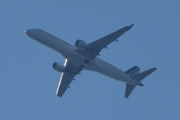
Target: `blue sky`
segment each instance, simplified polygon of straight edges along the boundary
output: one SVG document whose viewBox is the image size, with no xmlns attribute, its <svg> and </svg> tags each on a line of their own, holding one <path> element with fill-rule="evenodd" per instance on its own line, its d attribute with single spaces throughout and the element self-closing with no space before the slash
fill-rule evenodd
<svg viewBox="0 0 180 120">
<path fill-rule="evenodd" d="M 124 0 L 94 0 L 90 1 L 84 0 L 69 1 L 65 0 L 56 0 L 52 1 L 44 0 L 31 1 L 27 0 L 1 0 L 0 5 L 0 53 L 1 57 L 0 61 L 1 65 L 0 70 L 0 120 L 17 120 L 24 119 L 28 120 L 37 119 L 51 120 L 60 119 L 69 120 L 74 119 L 83 120 L 102 119 L 107 120 L 112 119 L 117 120 L 121 119 L 132 120 L 139 120 L 144 119 L 148 120 L 157 119 L 161 120 L 180 119 L 179 115 L 180 111 L 180 92 L 179 88 L 180 80 L 179 74 L 180 68 L 180 34 L 179 36 L 180 18 L 179 14 L 180 8 L 180 1 L 176 0 L 165 0 L 167 1 L 159 0 L 154 1 L 138 0 L 134 1 Z M 76 39 L 81 39 L 89 43 L 132 23 L 136 24 L 132 28 L 132 29 L 119 38 L 119 42 L 115 42 L 108 46 L 108 50 L 106 49 L 102 50 L 100 58 L 125 71 L 135 65 L 139 66 L 142 71 L 156 66 L 159 69 L 143 81 L 144 87 L 136 87 L 128 99 L 124 99 L 124 92 L 125 84 L 102 75 L 98 73 L 82 70 L 82 75 L 76 76 L 76 81 L 71 83 L 71 89 L 68 89 L 62 98 L 57 97 L 55 94 L 61 74 L 53 70 L 51 67 L 54 62 L 59 62 L 64 64 L 65 58 L 58 53 L 34 41 L 27 36 L 24 31 L 31 28 L 40 28 L 74 45 Z"/>
</svg>

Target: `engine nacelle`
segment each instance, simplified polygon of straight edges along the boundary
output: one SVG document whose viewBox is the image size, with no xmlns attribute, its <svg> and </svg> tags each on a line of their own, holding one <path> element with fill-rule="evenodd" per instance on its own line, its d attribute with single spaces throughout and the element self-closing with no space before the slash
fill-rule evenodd
<svg viewBox="0 0 180 120">
<path fill-rule="evenodd" d="M 82 49 L 87 49 L 88 47 L 88 45 L 82 40 L 78 40 L 75 42 L 75 46 Z"/>
<path fill-rule="evenodd" d="M 55 62 L 52 66 L 53 69 L 59 72 L 64 72 L 65 70 L 65 68 L 61 63 Z"/>
</svg>

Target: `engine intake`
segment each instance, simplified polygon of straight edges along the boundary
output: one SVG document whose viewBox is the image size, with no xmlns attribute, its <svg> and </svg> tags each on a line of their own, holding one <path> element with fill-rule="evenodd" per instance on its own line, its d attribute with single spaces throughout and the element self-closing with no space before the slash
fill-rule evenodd
<svg viewBox="0 0 180 120">
<path fill-rule="evenodd" d="M 64 72 L 65 70 L 65 68 L 61 63 L 55 62 L 52 66 L 53 69 L 59 72 Z"/>
<path fill-rule="evenodd" d="M 88 47 L 88 45 L 82 40 L 78 40 L 75 42 L 75 46 L 82 49 L 87 49 Z"/>
</svg>

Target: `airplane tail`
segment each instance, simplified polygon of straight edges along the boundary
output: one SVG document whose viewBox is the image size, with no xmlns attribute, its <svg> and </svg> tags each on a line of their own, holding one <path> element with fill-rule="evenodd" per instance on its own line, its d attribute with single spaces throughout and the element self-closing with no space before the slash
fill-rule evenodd
<svg viewBox="0 0 180 120">
<path fill-rule="evenodd" d="M 127 74 L 129 74 L 131 78 L 139 82 L 141 81 L 146 77 L 156 70 L 158 68 L 152 68 L 141 73 L 139 73 L 140 69 L 139 67 L 135 66 L 134 67 L 126 71 Z M 132 85 L 128 83 L 126 83 L 125 94 L 125 98 L 128 98 L 131 93 L 136 86 L 137 85 Z M 143 84 L 142 85 L 143 87 Z"/>
</svg>

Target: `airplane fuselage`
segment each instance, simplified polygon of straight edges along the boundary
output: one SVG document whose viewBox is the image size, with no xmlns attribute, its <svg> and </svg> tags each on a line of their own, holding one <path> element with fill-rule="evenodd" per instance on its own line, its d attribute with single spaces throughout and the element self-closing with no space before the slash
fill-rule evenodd
<svg viewBox="0 0 180 120">
<path fill-rule="evenodd" d="M 30 37 L 39 42 L 51 48 L 60 53 L 67 59 L 73 63 L 75 65 L 83 68 L 84 69 L 92 71 L 95 71 L 112 78 L 117 80 L 121 81 L 134 85 L 139 85 L 140 83 L 135 80 L 134 80 L 127 74 L 121 70 L 111 65 L 96 57 L 94 60 L 91 60 L 85 57 L 77 52 L 75 51 L 80 48 L 73 46 L 66 42 L 44 31 L 39 29 L 31 29 L 26 31 L 26 34 Z M 84 62 L 86 60 L 89 62 Z"/>
</svg>

